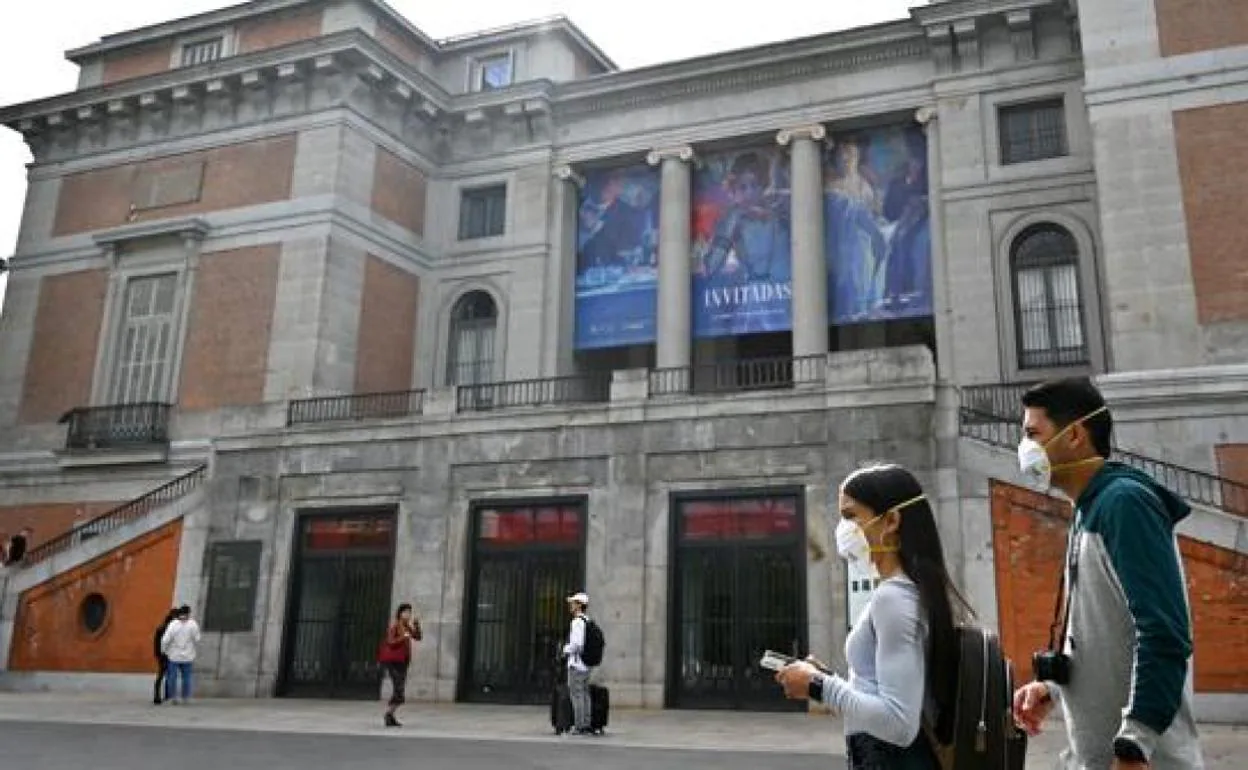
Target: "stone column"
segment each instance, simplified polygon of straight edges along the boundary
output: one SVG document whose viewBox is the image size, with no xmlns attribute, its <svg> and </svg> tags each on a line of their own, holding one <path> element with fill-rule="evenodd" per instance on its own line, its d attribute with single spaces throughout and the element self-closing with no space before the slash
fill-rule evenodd
<svg viewBox="0 0 1248 770">
<path fill-rule="evenodd" d="M 692 277 L 691 255 L 692 185 L 691 170 L 694 154 L 691 146 L 653 150 L 646 160 L 651 166 L 661 166 L 659 268 L 656 361 L 658 368 L 681 368 L 691 366 L 692 338 L 692 318 L 691 309 Z"/>
<path fill-rule="evenodd" d="M 823 356 L 828 353 L 828 335 L 827 258 L 825 251 L 825 230 L 823 196 L 823 164 L 821 143 L 827 136 L 823 125 L 814 125 L 780 131 L 777 136 L 778 144 L 791 148 L 791 246 L 792 268 L 792 350 L 794 357 Z"/>
<path fill-rule="evenodd" d="M 944 217 L 942 199 L 942 170 L 940 137 L 937 121 L 939 115 L 936 106 L 926 106 L 916 111 L 915 119 L 923 128 L 927 137 L 927 170 L 929 182 L 929 201 L 933 319 L 935 330 L 937 357 L 937 380 L 942 381 L 954 380 L 954 352 L 951 334 L 950 320 L 952 311 L 949 304 L 948 268 L 944 235 Z"/>
<path fill-rule="evenodd" d="M 550 235 L 552 246 L 551 257 L 548 261 L 544 302 L 546 315 L 543 338 L 542 377 L 571 375 L 575 367 L 573 358 L 575 339 L 576 266 L 577 222 L 581 191 L 586 180 L 570 166 L 565 165 L 555 168 L 552 193 L 554 201 Z"/>
</svg>

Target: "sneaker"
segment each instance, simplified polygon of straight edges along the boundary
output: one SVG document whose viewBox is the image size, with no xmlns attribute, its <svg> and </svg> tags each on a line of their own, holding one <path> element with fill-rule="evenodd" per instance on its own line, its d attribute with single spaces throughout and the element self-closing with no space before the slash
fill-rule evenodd
<svg viewBox="0 0 1248 770">
<path fill-rule="evenodd" d="M 387 713 L 384 717 L 384 725 L 387 727 L 401 727 L 401 724 L 396 718 L 393 714 Z"/>
</svg>

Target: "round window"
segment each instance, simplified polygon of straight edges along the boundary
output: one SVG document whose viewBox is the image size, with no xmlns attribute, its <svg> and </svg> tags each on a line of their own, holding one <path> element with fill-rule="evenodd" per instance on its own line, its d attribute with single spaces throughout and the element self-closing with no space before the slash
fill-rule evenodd
<svg viewBox="0 0 1248 770">
<path fill-rule="evenodd" d="M 104 596 L 98 593 L 93 593 L 85 597 L 80 607 L 80 614 L 82 626 L 90 633 L 97 633 L 103 628 L 108 616 L 109 605 Z"/>
</svg>

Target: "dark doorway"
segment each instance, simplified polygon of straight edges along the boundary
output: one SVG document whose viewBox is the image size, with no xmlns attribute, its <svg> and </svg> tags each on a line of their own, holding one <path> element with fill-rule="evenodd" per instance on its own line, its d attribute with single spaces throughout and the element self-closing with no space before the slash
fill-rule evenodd
<svg viewBox="0 0 1248 770">
<path fill-rule="evenodd" d="M 293 697 L 375 699 L 379 695 L 380 672 L 375 655 L 389 619 L 393 573 L 394 515 L 392 511 L 341 511 L 301 515 L 297 526 L 279 695 Z"/>
<path fill-rule="evenodd" d="M 585 506 L 583 499 L 553 501 L 474 504 L 470 512 L 471 532 L 470 586 L 466 599 L 466 626 L 459 692 L 460 699 L 473 702 L 547 704 L 557 677 L 561 674 L 556 661 L 557 650 L 566 637 L 570 620 L 565 603 L 566 596 L 583 589 L 583 549 Z"/>
<path fill-rule="evenodd" d="M 796 710 L 805 704 L 785 700 L 770 671 L 759 667 L 759 660 L 766 649 L 792 655 L 807 651 L 804 531 L 800 490 L 731 493 L 713 496 L 675 496 L 672 507 L 674 568 L 672 578 L 667 700 L 670 707 L 757 710 Z"/>
</svg>

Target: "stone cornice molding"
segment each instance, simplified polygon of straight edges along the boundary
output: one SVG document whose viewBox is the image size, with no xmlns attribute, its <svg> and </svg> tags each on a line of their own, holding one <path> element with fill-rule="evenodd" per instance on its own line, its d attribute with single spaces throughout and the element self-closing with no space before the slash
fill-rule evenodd
<svg viewBox="0 0 1248 770">
<path fill-rule="evenodd" d="M 817 142 L 824 142 L 828 136 L 827 128 L 822 124 L 816 124 L 780 130 L 776 136 L 777 143 L 783 147 L 787 147 L 794 141 L 800 139 L 807 139 Z"/>
<path fill-rule="evenodd" d="M 603 111 L 618 110 L 729 91 L 743 90 L 828 74 L 877 67 L 928 56 L 928 46 L 921 30 L 908 19 L 890 24 L 834 33 L 813 38 L 712 55 L 681 62 L 653 66 L 561 84 L 555 90 L 558 115 L 575 116 Z"/>
<path fill-rule="evenodd" d="M 1063 6 L 1067 0 L 945 0 L 910 9 L 912 18 L 926 28 L 952 25 L 958 22 L 988 17 L 1003 17 L 1013 12 L 1047 8 L 1058 8 Z"/>
<path fill-rule="evenodd" d="M 679 146 L 664 148 L 657 148 L 649 152 L 646 157 L 647 164 L 654 166 L 659 166 L 664 160 L 678 160 L 685 163 L 692 163 L 696 162 L 696 157 L 694 149 L 691 145 L 679 145 Z"/>
<path fill-rule="evenodd" d="M 94 233 L 91 239 L 98 245 L 104 247 L 113 247 L 128 242 L 164 236 L 176 236 L 186 240 L 203 240 L 211 229 L 209 223 L 204 219 L 195 217 L 162 220 L 125 225 Z"/>
</svg>

